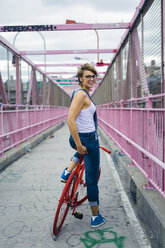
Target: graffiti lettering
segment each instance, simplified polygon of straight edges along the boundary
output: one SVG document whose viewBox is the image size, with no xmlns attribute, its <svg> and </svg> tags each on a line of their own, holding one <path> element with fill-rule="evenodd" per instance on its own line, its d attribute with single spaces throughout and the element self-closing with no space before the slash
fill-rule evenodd
<svg viewBox="0 0 165 248">
<path fill-rule="evenodd" d="M 27 26 L 5 26 L 1 27 L 1 31 L 4 32 L 18 32 L 33 31 L 52 31 L 56 29 L 56 26 L 52 25 L 29 25 Z"/>
<path fill-rule="evenodd" d="M 125 237 L 123 236 L 117 237 L 117 233 L 109 229 L 113 229 L 110 227 L 108 228 L 100 230 L 90 231 L 89 231 L 84 234 L 85 237 L 80 239 L 84 244 L 86 248 L 91 248 L 97 245 L 98 244 L 110 243 L 114 243 L 115 244 L 117 248 L 122 248 L 124 247 L 124 243 Z"/>
</svg>

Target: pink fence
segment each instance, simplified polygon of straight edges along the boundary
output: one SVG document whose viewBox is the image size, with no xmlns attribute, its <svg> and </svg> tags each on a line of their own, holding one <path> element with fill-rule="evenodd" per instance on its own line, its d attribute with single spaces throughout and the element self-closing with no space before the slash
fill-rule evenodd
<svg viewBox="0 0 165 248">
<path fill-rule="evenodd" d="M 148 181 L 147 187 L 153 187 L 159 191 L 161 195 L 165 198 L 165 139 L 164 135 L 165 131 L 165 108 L 159 107 L 164 103 L 164 99 L 165 93 L 160 95 L 154 95 L 156 96 L 149 95 L 148 97 L 141 99 L 135 99 L 107 104 L 98 106 L 97 108 L 98 114 L 98 120 L 99 124 L 121 149 L 122 151 L 130 157 L 131 161 L 131 165 L 137 166 L 143 174 L 147 177 Z"/>
<path fill-rule="evenodd" d="M 48 106 L 20 105 L 13 105 L 1 104 L 0 107 L 0 153 L 1 155 L 7 150 L 27 140 L 37 134 L 43 131 L 52 126 L 61 122 L 67 118 L 68 111 L 67 107 Z"/>
</svg>

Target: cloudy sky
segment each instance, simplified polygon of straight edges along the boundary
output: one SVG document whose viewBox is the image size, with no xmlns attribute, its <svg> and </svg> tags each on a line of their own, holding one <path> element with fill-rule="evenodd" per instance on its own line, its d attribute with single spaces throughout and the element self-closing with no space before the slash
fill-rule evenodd
<svg viewBox="0 0 165 248">
<path fill-rule="evenodd" d="M 82 0 L 84 1 L 76 0 L 34 0 L 1 0 L 1 24 L 4 25 L 8 24 L 12 25 L 19 24 L 41 24 L 51 23 L 60 24 L 65 23 L 65 19 L 75 19 L 80 22 L 94 23 L 97 22 L 108 22 L 125 21 L 129 21 L 133 14 L 140 1 L 138 0 L 89 0 Z"/>
<path fill-rule="evenodd" d="M 33 24 L 37 25 L 42 24 L 65 24 L 66 19 L 70 19 L 80 23 L 105 23 L 126 22 L 130 22 L 136 9 L 140 2 L 140 0 L 85 0 L 81 1 L 77 0 L 26 0 L 1 0 L 1 10 L 0 25 L 28 25 Z M 46 42 L 46 49 L 49 50 L 90 49 L 97 49 L 97 38 L 95 30 L 85 31 L 69 31 L 47 32 L 42 32 Z M 15 44 L 18 50 L 43 50 L 43 41 L 40 34 L 37 32 L 26 32 L 18 34 Z M 125 30 L 98 30 L 99 38 L 99 47 L 102 49 L 116 49 Z M 71 61 L 77 63 L 74 58 L 74 55 L 57 55 L 53 56 L 51 55 L 46 57 L 47 62 L 67 62 Z M 77 57 L 87 58 L 91 61 L 97 61 L 97 55 L 95 54 L 88 55 L 84 54 L 78 54 Z M 16 33 L 0 33 L 5 38 L 12 43 Z M 111 54 L 100 54 L 100 59 L 104 59 L 104 62 L 109 62 L 112 56 Z M 36 63 L 43 62 L 43 56 L 29 57 Z"/>
</svg>

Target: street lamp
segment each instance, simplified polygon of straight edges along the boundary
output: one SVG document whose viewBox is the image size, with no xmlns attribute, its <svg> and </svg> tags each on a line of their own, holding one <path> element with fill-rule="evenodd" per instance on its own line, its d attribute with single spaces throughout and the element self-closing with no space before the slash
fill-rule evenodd
<svg viewBox="0 0 165 248">
<path fill-rule="evenodd" d="M 74 59 L 79 60 L 88 60 L 91 64 L 91 61 L 89 59 L 80 57 L 75 56 Z"/>
<path fill-rule="evenodd" d="M 45 38 L 41 32 L 39 30 L 38 32 L 40 35 L 43 41 L 44 49 L 45 52 L 46 50 L 46 43 Z M 15 42 L 17 37 L 20 33 L 19 31 L 14 37 L 13 42 L 13 46 L 15 46 Z M 45 69 L 45 73 L 46 71 L 46 54 L 44 54 L 44 59 Z M 14 63 L 14 59 L 13 57 L 13 61 Z"/>
<path fill-rule="evenodd" d="M 78 57 L 74 57 L 74 59 L 79 60 L 83 59 L 84 58 Z M 84 60 L 86 60 L 85 58 Z M 88 59 L 87 58 L 87 60 L 88 60 Z"/>
<path fill-rule="evenodd" d="M 99 36 L 97 30 L 95 30 L 97 37 L 97 49 L 99 49 Z M 99 64 L 99 52 L 97 55 L 97 60 Z"/>
<path fill-rule="evenodd" d="M 79 60 L 85 60 L 89 61 L 91 65 L 95 65 L 95 63 L 86 58 L 79 57 L 75 56 L 77 57 L 74 57 L 74 59 Z"/>
<path fill-rule="evenodd" d="M 66 24 L 80 24 L 78 23 L 74 20 L 66 20 Z M 99 49 L 99 36 L 97 30 L 94 30 L 97 36 L 97 49 Z M 97 53 L 97 58 L 99 64 L 99 53 Z"/>
</svg>

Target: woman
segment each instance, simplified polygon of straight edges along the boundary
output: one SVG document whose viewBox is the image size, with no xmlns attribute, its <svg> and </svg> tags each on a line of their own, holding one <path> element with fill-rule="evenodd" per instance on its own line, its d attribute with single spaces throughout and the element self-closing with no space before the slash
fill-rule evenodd
<svg viewBox="0 0 165 248">
<path fill-rule="evenodd" d="M 75 167 L 79 161 L 79 154 L 82 154 L 84 157 L 85 170 L 85 174 L 87 189 L 87 194 L 92 213 L 91 222 L 91 227 L 97 227 L 103 225 L 105 222 L 105 218 L 103 218 L 99 212 L 99 200 L 98 181 L 100 161 L 100 157 L 99 142 L 97 132 L 97 123 L 96 108 L 90 96 L 89 97 L 89 92 L 96 82 L 97 72 L 95 68 L 89 64 L 83 64 L 78 70 L 78 77 L 80 88 L 73 92 L 72 101 L 70 107 L 67 121 L 70 132 L 70 137 L 69 141 L 72 148 L 77 149 L 77 151 L 72 158 L 68 168 L 66 168 L 61 176 L 61 181 L 66 182 L 71 172 Z"/>
</svg>

